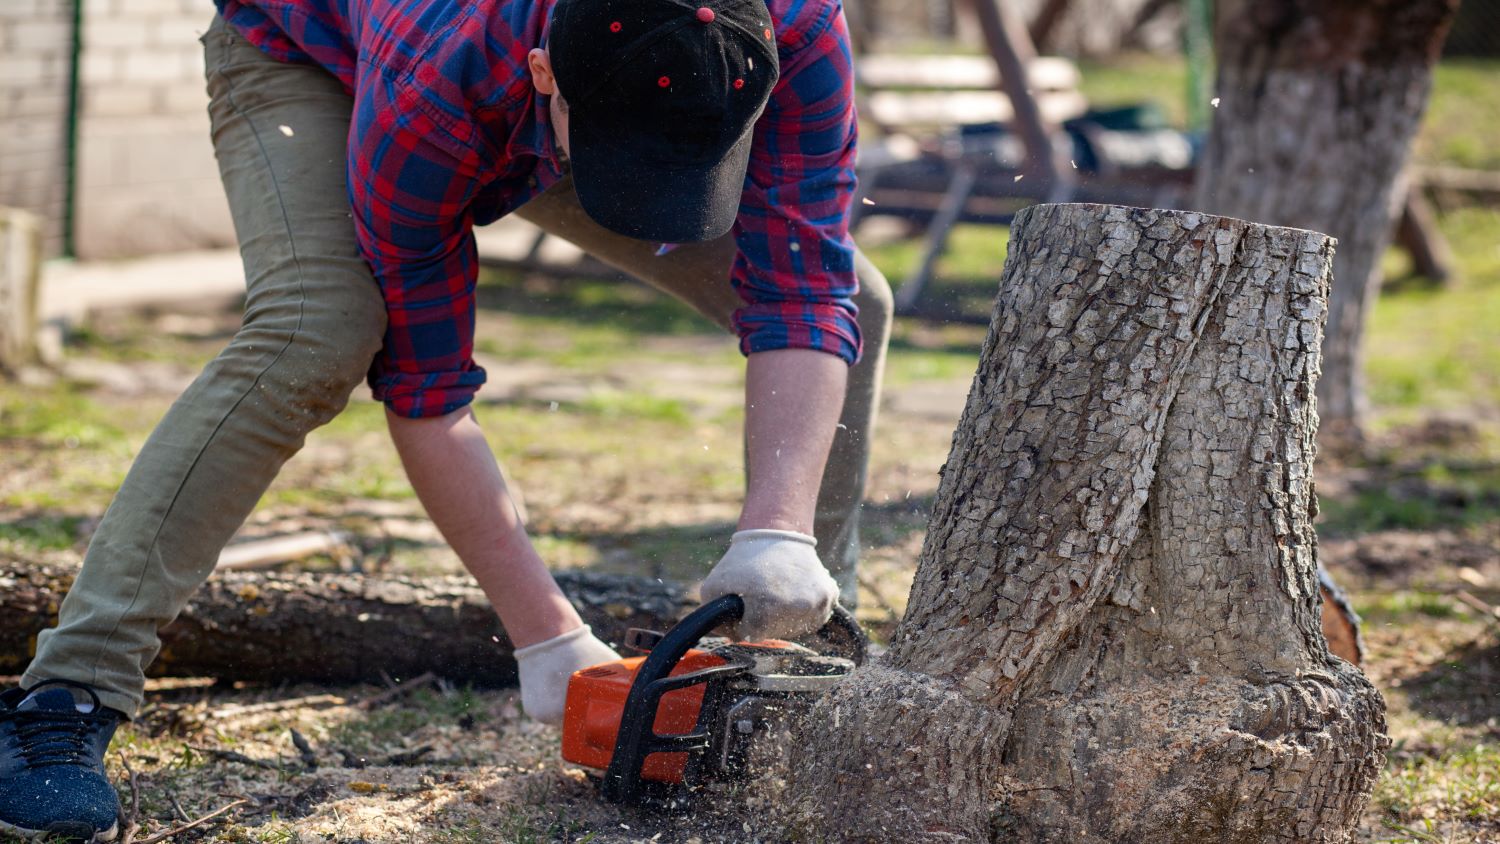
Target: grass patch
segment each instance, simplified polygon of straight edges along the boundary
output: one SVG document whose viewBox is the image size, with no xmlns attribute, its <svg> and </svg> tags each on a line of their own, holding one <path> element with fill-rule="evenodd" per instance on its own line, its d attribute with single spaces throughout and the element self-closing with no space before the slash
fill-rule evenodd
<svg viewBox="0 0 1500 844">
<path fill-rule="evenodd" d="M 498 841 L 507 844 L 548 844 L 559 841 L 586 844 L 597 837 L 579 822 L 553 818 L 516 806 L 506 806 L 497 821 L 487 823 L 475 818 L 437 831 L 431 840 L 437 844 L 491 844 Z"/>
<path fill-rule="evenodd" d="M 1440 228 L 1449 238 L 1457 258 L 1457 279 L 1449 289 L 1411 288 L 1385 292 L 1374 304 L 1365 344 L 1367 373 L 1371 400 L 1378 407 L 1410 412 L 1500 403 L 1500 279 L 1500 213 L 1485 209 L 1465 209 L 1441 217 Z"/>
<path fill-rule="evenodd" d="M 1434 834 L 1439 827 L 1434 821 L 1447 820 L 1492 821 L 1500 817 L 1500 744 L 1480 743 L 1471 747 L 1434 754 L 1402 754 L 1399 747 L 1392 750 L 1398 761 L 1390 765 L 1378 784 L 1373 798 L 1374 802 L 1388 817 L 1388 825 L 1392 830 L 1408 834 Z"/>
<path fill-rule="evenodd" d="M 1428 530 L 1444 527 L 1462 527 L 1478 524 L 1500 518 L 1500 504 L 1480 500 L 1472 506 L 1455 506 L 1442 499 L 1408 494 L 1387 488 L 1362 490 L 1351 497 L 1327 499 L 1321 504 L 1322 518 L 1318 528 L 1332 535 L 1346 535 L 1393 529 Z"/>
<path fill-rule="evenodd" d="M 953 229 L 944 252 L 938 262 L 933 282 L 928 288 L 933 294 L 950 296 L 962 292 L 969 298 L 979 296 L 993 302 L 1004 263 L 1009 236 L 1009 227 L 963 224 Z M 918 237 L 875 245 L 865 250 L 866 254 L 896 287 L 919 265 L 925 242 Z"/>
<path fill-rule="evenodd" d="M 684 403 L 680 400 L 639 393 L 615 391 L 593 393 L 575 405 L 582 413 L 613 420 L 643 421 L 648 420 L 686 426 L 694 422 L 693 417 Z"/>
<path fill-rule="evenodd" d="M 84 519 L 74 516 L 43 516 L 16 521 L 0 523 L 0 547 L 12 544 L 39 551 L 54 550 L 64 550 L 72 547 L 78 538 L 78 528 Z"/>
<path fill-rule="evenodd" d="M 447 695 L 424 689 L 415 691 L 403 697 L 401 705 L 375 708 L 361 717 L 336 724 L 329 731 L 327 743 L 357 755 L 376 758 L 404 748 L 404 742 L 421 728 L 435 724 L 453 724 L 484 715 L 484 707 L 474 692 L 465 686 Z"/>
<path fill-rule="evenodd" d="M 1500 135 L 1500 66 L 1500 59 L 1454 58 L 1442 61 L 1435 69 L 1433 91 L 1422 129 L 1415 143 L 1414 154 L 1418 161 L 1481 169 L 1500 169 L 1500 149 L 1494 142 Z"/>
<path fill-rule="evenodd" d="M 0 386 L 0 439 L 26 439 L 42 445 L 72 449 L 122 449 L 127 447 L 127 436 L 118 423 L 118 409 L 106 407 L 93 400 L 78 385 L 65 385 L 58 389 L 38 390 L 14 386 Z"/>
<path fill-rule="evenodd" d="M 972 377 L 977 366 L 979 347 L 977 343 L 969 350 L 937 351 L 913 348 L 908 343 L 893 341 L 885 375 L 886 384 L 899 387 L 917 383 Z"/>
<path fill-rule="evenodd" d="M 1384 625 L 1398 623 L 1421 623 L 1415 616 L 1431 619 L 1445 619 L 1460 615 L 1450 597 L 1438 593 L 1415 591 L 1400 591 L 1385 593 L 1363 593 L 1354 598 L 1356 609 L 1366 625 Z"/>
</svg>

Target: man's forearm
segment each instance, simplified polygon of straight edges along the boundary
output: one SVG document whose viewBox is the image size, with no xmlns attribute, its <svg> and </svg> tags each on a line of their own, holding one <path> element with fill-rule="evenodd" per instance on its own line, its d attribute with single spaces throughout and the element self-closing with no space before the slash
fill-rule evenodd
<svg viewBox="0 0 1500 844">
<path fill-rule="evenodd" d="M 811 534 L 822 475 L 842 407 L 847 377 L 847 365 L 836 356 L 813 350 L 787 349 L 753 354 L 748 360 L 746 394 L 747 494 L 738 529 L 773 528 Z"/>
<path fill-rule="evenodd" d="M 412 486 L 428 513 L 495 607 L 514 645 L 521 647 L 549 639 L 583 624 L 530 543 L 484 435 L 468 407 L 439 418 L 408 419 L 387 411 L 388 426 Z"/>
</svg>

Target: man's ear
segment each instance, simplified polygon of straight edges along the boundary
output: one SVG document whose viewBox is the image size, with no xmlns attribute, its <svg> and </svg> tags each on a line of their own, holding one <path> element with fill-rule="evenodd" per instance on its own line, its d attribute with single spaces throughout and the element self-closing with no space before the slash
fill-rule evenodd
<svg viewBox="0 0 1500 844">
<path fill-rule="evenodd" d="M 546 95 L 555 95 L 557 91 L 556 81 L 552 71 L 549 55 L 545 49 L 539 48 L 533 48 L 528 52 L 527 60 L 535 89 L 540 93 Z"/>
</svg>

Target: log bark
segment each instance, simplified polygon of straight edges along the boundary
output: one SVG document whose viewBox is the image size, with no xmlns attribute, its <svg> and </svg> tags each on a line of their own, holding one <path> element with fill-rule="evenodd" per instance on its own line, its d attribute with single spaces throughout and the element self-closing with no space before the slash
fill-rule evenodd
<svg viewBox="0 0 1500 844">
<path fill-rule="evenodd" d="M 1275 225 L 1292 226 L 1330 233 L 1338 242 L 1318 397 L 1326 446 L 1346 450 L 1362 444 L 1362 418 L 1366 410 L 1360 344 L 1370 304 L 1379 286 L 1379 265 L 1406 191 L 1402 171 L 1430 92 L 1433 68 L 1459 0 L 1219 0 L 1216 7 L 1217 106 L 1199 174 L 1193 208 Z"/>
<path fill-rule="evenodd" d="M 172 624 L 162 631 L 163 648 L 148 672 L 153 676 L 202 676 L 244 681 L 382 682 L 382 674 L 404 679 L 430 671 L 449 679 L 484 685 L 513 685 L 516 673 L 510 643 L 482 592 L 468 578 L 383 578 L 341 574 L 262 574 L 231 571 L 213 576 Z M 619 643 L 629 627 L 664 629 L 694 607 L 683 587 L 653 579 L 562 571 L 556 578 L 586 621 L 603 640 Z M 56 623 L 56 612 L 74 576 L 72 570 L 0 568 L 0 674 L 21 674 L 34 651 L 37 632 Z"/>
<path fill-rule="evenodd" d="M 1325 235 L 1191 213 L 1062 204 L 1032 207 L 1017 216 L 993 322 L 942 479 L 908 607 L 885 659 L 862 668 L 821 702 L 788 746 L 785 775 L 767 786 L 794 834 L 843 841 L 938 841 L 1295 842 L 1347 841 L 1384 760 L 1384 700 L 1357 669 L 1329 654 L 1320 626 L 1311 476 L 1316 421 L 1312 396 L 1332 253 Z"/>
</svg>

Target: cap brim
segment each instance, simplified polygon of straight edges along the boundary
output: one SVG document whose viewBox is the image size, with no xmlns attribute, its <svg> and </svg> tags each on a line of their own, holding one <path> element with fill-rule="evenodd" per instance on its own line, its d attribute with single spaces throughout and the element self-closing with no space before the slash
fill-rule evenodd
<svg viewBox="0 0 1500 844">
<path fill-rule="evenodd" d="M 581 207 L 595 222 L 615 232 L 641 240 L 676 243 L 712 240 L 728 233 L 737 216 L 753 138 L 753 121 L 722 158 L 702 165 L 653 160 L 647 151 L 621 141 L 625 135 L 575 113 L 569 125 L 570 158 L 575 188 Z"/>
</svg>

